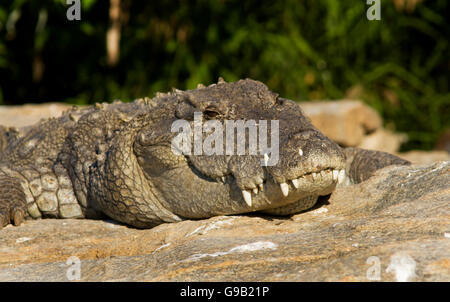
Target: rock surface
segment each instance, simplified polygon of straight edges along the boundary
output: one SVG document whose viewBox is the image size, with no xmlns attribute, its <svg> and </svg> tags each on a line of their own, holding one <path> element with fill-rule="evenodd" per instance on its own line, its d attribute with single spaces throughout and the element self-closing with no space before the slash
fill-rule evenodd
<svg viewBox="0 0 450 302">
<path fill-rule="evenodd" d="M 342 100 L 338 101 L 323 101 L 305 102 L 299 103 L 305 114 L 310 118 L 313 125 L 323 132 L 326 136 L 343 146 L 350 147 L 358 146 L 366 135 L 382 127 L 382 119 L 375 110 L 359 101 L 355 100 Z"/>
<path fill-rule="evenodd" d="M 450 281 L 450 161 L 418 166 L 386 167 L 361 184 L 338 188 L 327 201 L 326 197 L 313 210 L 286 218 L 257 215 L 223 216 L 204 220 L 165 224 L 146 230 L 137 230 L 109 221 L 79 220 L 52 220 L 28 221 L 18 227 L 9 226 L 0 231 L 0 281 L 66 281 L 76 276 L 77 266 L 74 256 L 80 259 L 80 277 L 82 281 L 369 281 Z"/>
<path fill-rule="evenodd" d="M 402 134 L 394 133 L 391 131 L 381 128 L 380 128 L 364 137 L 358 145 L 357 147 L 364 149 L 374 150 L 386 152 L 393 153 L 397 152 L 400 148 L 401 144 L 407 141 L 407 134 Z"/>
<path fill-rule="evenodd" d="M 73 106 L 68 104 L 58 103 L 44 103 L 40 104 L 27 104 L 19 106 L 0 106 L 0 125 L 4 126 L 13 127 L 23 127 L 32 125 L 38 122 L 43 118 L 57 117 L 61 115 L 65 111 L 71 108 Z"/>
<path fill-rule="evenodd" d="M 397 153 L 396 155 L 404 159 L 409 161 L 414 164 L 430 164 L 439 161 L 449 161 L 450 159 L 450 154 L 446 151 L 428 151 L 412 150 L 414 151 L 410 151 L 401 153 Z"/>
</svg>

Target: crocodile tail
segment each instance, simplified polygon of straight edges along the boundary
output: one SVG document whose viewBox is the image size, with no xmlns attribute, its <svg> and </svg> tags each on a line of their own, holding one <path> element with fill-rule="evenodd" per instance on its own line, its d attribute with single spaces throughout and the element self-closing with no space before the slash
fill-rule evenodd
<svg viewBox="0 0 450 302">
<path fill-rule="evenodd" d="M 378 170 L 387 166 L 394 165 L 410 165 L 411 163 L 394 155 L 385 152 L 356 148 L 345 148 L 344 150 L 346 157 L 346 172 L 350 179 L 351 183 L 359 183 L 364 181 L 370 177 Z"/>
</svg>

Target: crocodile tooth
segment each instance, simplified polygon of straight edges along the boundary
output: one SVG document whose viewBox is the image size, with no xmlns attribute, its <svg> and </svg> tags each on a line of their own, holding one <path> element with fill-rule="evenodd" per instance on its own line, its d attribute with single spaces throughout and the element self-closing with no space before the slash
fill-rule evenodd
<svg viewBox="0 0 450 302">
<path fill-rule="evenodd" d="M 255 195 L 258 194 L 258 188 L 253 188 L 253 192 Z"/>
<path fill-rule="evenodd" d="M 302 176 L 306 181 L 311 182 L 313 181 L 313 177 L 312 174 L 308 174 L 303 176 Z"/>
<path fill-rule="evenodd" d="M 320 173 L 321 177 L 324 178 L 326 177 L 327 172 L 324 170 L 323 169 Z"/>
<path fill-rule="evenodd" d="M 345 170 L 343 169 L 344 170 L 340 170 L 338 176 L 338 183 L 340 183 L 340 184 L 344 182 L 346 176 L 345 174 Z"/>
<path fill-rule="evenodd" d="M 316 181 L 318 178 L 318 174 L 316 172 L 312 172 L 311 174 L 314 181 Z"/>
<path fill-rule="evenodd" d="M 258 186 L 260 191 L 264 191 L 264 185 L 261 183 L 262 184 L 258 184 Z"/>
<path fill-rule="evenodd" d="M 252 205 L 252 199 L 250 191 L 246 190 L 242 190 L 242 194 L 245 201 L 250 208 Z"/>
<path fill-rule="evenodd" d="M 222 176 L 221 179 L 224 184 L 226 181 L 226 180 L 225 176 Z"/>
<path fill-rule="evenodd" d="M 285 197 L 287 197 L 289 192 L 289 187 L 287 183 L 281 183 L 280 186 L 282 192 Z"/>
<path fill-rule="evenodd" d="M 293 186 L 298 189 L 299 185 L 299 180 L 297 179 L 292 179 Z"/>
<path fill-rule="evenodd" d="M 333 180 L 335 181 L 338 180 L 339 170 L 333 170 L 332 172 L 333 176 Z"/>
<path fill-rule="evenodd" d="M 264 162 L 265 166 L 267 166 L 269 159 L 268 154 L 266 153 L 264 153 Z"/>
<path fill-rule="evenodd" d="M 300 147 L 298 151 L 300 156 L 303 156 L 303 151 Z"/>
</svg>

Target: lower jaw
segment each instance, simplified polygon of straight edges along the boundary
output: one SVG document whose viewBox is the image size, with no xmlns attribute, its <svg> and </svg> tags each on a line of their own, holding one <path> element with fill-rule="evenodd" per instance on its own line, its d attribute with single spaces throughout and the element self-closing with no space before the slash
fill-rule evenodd
<svg viewBox="0 0 450 302">
<path fill-rule="evenodd" d="M 310 209 L 316 204 L 318 200 L 318 196 L 311 195 L 306 197 L 305 197 L 284 206 L 279 207 L 270 209 L 267 209 L 260 212 L 262 212 L 267 214 L 274 215 L 282 216 L 294 214 Z"/>
<path fill-rule="evenodd" d="M 300 202 L 305 199 L 312 198 L 312 197 L 316 198 L 320 196 L 324 196 L 330 194 L 334 190 L 336 186 L 336 182 L 329 182 L 329 183 L 316 186 L 313 190 L 312 186 L 305 188 L 300 187 L 294 190 L 293 188 L 290 190 L 288 196 L 284 196 L 280 189 L 279 184 L 273 183 L 266 183 L 265 190 L 262 196 L 254 196 L 253 202 L 252 211 L 263 211 L 282 207 L 291 205 Z"/>
</svg>

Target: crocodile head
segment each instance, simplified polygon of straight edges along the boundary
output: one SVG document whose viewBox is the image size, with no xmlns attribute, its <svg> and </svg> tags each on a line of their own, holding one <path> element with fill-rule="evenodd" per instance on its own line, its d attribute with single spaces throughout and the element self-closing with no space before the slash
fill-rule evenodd
<svg viewBox="0 0 450 302">
<path fill-rule="evenodd" d="M 296 103 L 280 97 L 258 81 L 246 79 L 231 83 L 220 81 L 216 84 L 187 91 L 175 91 L 171 93 L 157 96 L 153 101 L 155 105 L 152 116 L 158 115 L 151 124 L 138 133 L 133 148 L 138 162 L 148 180 L 156 191 L 161 203 L 174 214 L 187 218 L 202 218 L 217 215 L 276 210 L 309 198 L 331 193 L 344 171 L 345 159 L 340 147 L 315 128 Z M 258 133 L 248 129 L 231 137 L 226 126 L 231 121 L 241 123 L 250 127 L 255 125 Z M 192 148 L 180 150 L 179 146 L 187 145 L 174 144 L 174 140 L 181 138 L 190 138 Z M 267 136 L 267 149 L 262 148 L 260 137 Z M 243 153 L 237 149 L 238 142 L 245 146 Z M 194 149 L 201 138 L 200 148 Z M 258 136 L 255 147 L 253 139 Z M 267 123 L 267 132 L 262 126 Z"/>
</svg>

